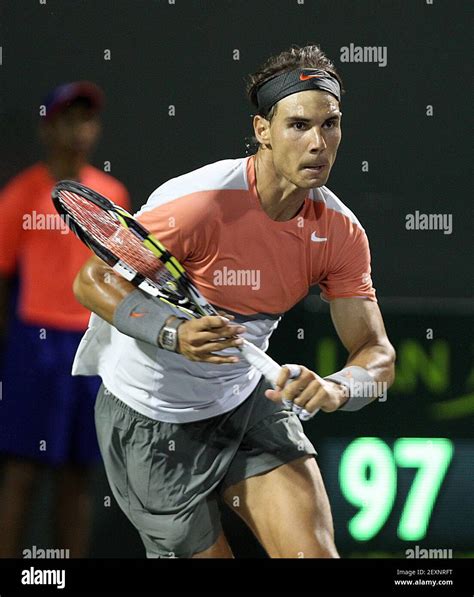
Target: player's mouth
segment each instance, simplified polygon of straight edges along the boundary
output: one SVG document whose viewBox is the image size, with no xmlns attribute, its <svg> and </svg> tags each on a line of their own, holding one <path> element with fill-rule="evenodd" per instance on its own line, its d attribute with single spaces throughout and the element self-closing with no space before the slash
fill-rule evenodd
<svg viewBox="0 0 474 597">
<path fill-rule="evenodd" d="M 324 162 L 316 165 L 310 165 L 303 167 L 303 170 L 314 175 L 318 175 L 322 173 L 329 167 L 328 163 Z"/>
</svg>

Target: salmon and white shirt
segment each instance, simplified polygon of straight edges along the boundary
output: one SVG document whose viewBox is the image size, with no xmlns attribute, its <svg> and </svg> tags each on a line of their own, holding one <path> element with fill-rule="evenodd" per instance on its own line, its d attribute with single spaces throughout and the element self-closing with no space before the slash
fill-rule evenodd
<svg viewBox="0 0 474 597">
<path fill-rule="evenodd" d="M 254 156 L 218 161 L 168 181 L 155 190 L 137 215 L 138 220 L 166 246 L 184 266 L 198 288 L 211 304 L 236 316 L 236 321 L 247 328 L 244 338 L 266 351 L 269 340 L 284 313 L 306 296 L 313 285 L 319 285 L 322 298 L 327 301 L 341 297 L 356 297 L 376 301 L 375 291 L 372 285 L 369 246 L 365 232 L 355 215 L 326 187 L 310 189 L 301 210 L 289 221 L 274 221 L 262 210 L 256 187 Z M 93 314 L 87 331 L 78 350 L 73 368 L 73 374 L 100 375 L 109 390 L 133 409 L 155 420 L 176 423 L 184 423 L 216 416 L 235 408 L 247 398 L 259 382 L 261 374 L 242 358 L 236 364 L 222 365 L 194 362 L 179 355 L 127 336 Z M 225 354 L 239 354 L 236 349 L 226 349 Z"/>
</svg>

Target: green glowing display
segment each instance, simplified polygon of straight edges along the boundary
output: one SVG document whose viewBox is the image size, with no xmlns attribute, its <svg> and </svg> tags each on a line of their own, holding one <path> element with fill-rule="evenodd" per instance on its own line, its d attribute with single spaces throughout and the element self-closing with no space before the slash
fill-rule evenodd
<svg viewBox="0 0 474 597">
<path fill-rule="evenodd" d="M 341 458 L 339 469 L 339 480 L 342 493 L 349 502 L 359 508 L 359 512 L 347 523 L 349 531 L 355 540 L 366 541 L 374 537 L 383 527 L 391 513 L 397 492 L 397 467 L 409 467 L 418 469 L 403 508 L 397 531 L 400 539 L 410 541 L 421 539 L 425 536 L 435 501 L 453 455 L 453 445 L 450 440 L 442 438 L 401 438 L 395 441 L 393 451 L 381 438 L 363 437 L 355 440 L 347 446 Z"/>
<path fill-rule="evenodd" d="M 441 438 L 399 438 L 394 445 L 394 457 L 399 467 L 416 467 L 418 471 L 409 492 L 401 515 L 397 533 L 401 539 L 409 541 L 419 540 L 425 536 L 432 510 L 453 455 L 453 444 L 449 439 Z"/>
<path fill-rule="evenodd" d="M 341 459 L 339 471 L 340 486 L 346 499 L 354 505 L 360 508 L 359 512 L 349 521 L 349 531 L 354 538 L 362 541 L 371 539 L 382 527 L 390 514 L 396 494 L 396 484 L 397 478 L 396 469 L 390 448 L 379 438 L 363 437 L 353 441 L 345 450 Z"/>
</svg>

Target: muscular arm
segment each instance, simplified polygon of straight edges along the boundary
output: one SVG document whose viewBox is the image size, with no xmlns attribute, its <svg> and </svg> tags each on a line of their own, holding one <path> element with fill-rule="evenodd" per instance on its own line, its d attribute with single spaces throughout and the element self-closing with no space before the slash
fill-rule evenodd
<svg viewBox="0 0 474 597">
<path fill-rule="evenodd" d="M 379 382 L 386 382 L 388 388 L 394 381 L 395 350 L 388 339 L 378 304 L 368 300 L 357 298 L 342 298 L 332 300 L 330 304 L 331 314 L 334 326 L 338 335 L 348 352 L 347 366 L 359 366 L 364 368 Z"/>
<path fill-rule="evenodd" d="M 236 335 L 245 331 L 244 327 L 229 323 L 229 319 L 234 317 L 225 313 L 228 318 L 223 320 L 221 316 L 209 316 L 187 321 L 180 326 L 178 331 L 179 343 L 179 352 L 188 359 L 198 361 L 222 364 L 235 362 L 239 359 L 234 356 L 222 356 L 214 352 L 230 347 L 238 346 L 241 341 Z M 76 298 L 84 306 L 114 326 L 114 314 L 117 307 L 127 295 L 135 290 L 134 286 L 116 273 L 104 262 L 100 258 L 93 256 L 87 261 L 74 280 L 73 289 Z M 166 323 L 174 319 L 175 315 L 171 315 L 166 319 Z"/>
<path fill-rule="evenodd" d="M 388 340 L 380 311 L 377 304 L 368 300 L 357 298 L 339 298 L 331 301 L 331 315 L 335 329 L 349 354 L 346 366 L 358 366 L 366 369 L 376 382 L 385 382 L 388 388 L 394 381 L 395 350 Z M 304 408 L 310 413 L 320 409 L 326 412 L 333 412 L 349 400 L 342 385 L 320 377 L 317 373 L 301 366 L 301 373 L 297 379 L 287 384 L 290 377 L 289 369 L 283 366 L 276 390 L 266 390 L 265 395 L 273 401 L 287 400 L 293 403 L 293 410 Z"/>
<path fill-rule="evenodd" d="M 76 299 L 84 306 L 98 315 L 108 323 L 113 324 L 113 318 L 116 306 L 128 295 L 136 288 L 129 282 L 114 272 L 106 263 L 96 256 L 92 256 L 86 263 L 79 272 L 74 280 L 73 289 Z"/>
</svg>

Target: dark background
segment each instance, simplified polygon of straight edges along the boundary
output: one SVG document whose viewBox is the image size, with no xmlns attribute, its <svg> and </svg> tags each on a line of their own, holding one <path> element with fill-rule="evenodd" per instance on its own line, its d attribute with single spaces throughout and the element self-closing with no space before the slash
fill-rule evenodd
<svg viewBox="0 0 474 597">
<path fill-rule="evenodd" d="M 48 0 L 45 6 L 34 0 L 2 2 L 2 31 L 1 102 L 2 133 L 0 183 L 38 157 L 39 147 L 32 141 L 42 97 L 59 82 L 90 78 L 103 87 L 109 100 L 104 116 L 105 130 L 93 162 L 99 167 L 110 160 L 113 174 L 127 184 L 137 208 L 160 183 L 210 162 L 245 155 L 244 138 L 251 134 L 251 108 L 244 95 L 244 79 L 268 56 L 294 44 L 319 43 L 341 72 L 347 92 L 343 99 L 343 142 L 328 185 L 358 216 L 370 236 L 375 284 L 380 296 L 433 297 L 467 297 L 470 285 L 463 258 L 468 255 L 472 216 L 468 157 L 472 139 L 467 129 L 471 115 L 467 2 L 436 0 L 429 6 L 425 0 L 306 0 L 302 6 L 295 0 L 177 0 L 173 6 L 166 0 Z M 405 216 L 417 210 L 424 213 L 452 213 L 454 232 L 446 236 L 440 231 L 406 231 Z M 387 46 L 388 62 L 385 68 L 373 63 L 340 63 L 340 48 L 352 44 L 364 46 Z M 168 117 L 168 105 L 175 105 L 176 116 Z M 426 117 L 426 105 L 433 105 L 434 116 Z M 361 162 L 369 161 L 369 172 L 362 172 Z M 111 61 L 103 60 L 106 48 L 111 51 Z M 240 61 L 233 60 L 233 49 L 240 51 Z"/>
<path fill-rule="evenodd" d="M 0 185 L 42 155 L 35 133 L 42 98 L 53 87 L 68 80 L 91 79 L 100 85 L 107 95 L 103 136 L 92 161 L 98 168 L 111 161 L 111 174 L 126 183 L 137 209 L 157 186 L 170 178 L 219 159 L 244 156 L 246 137 L 250 136 L 253 109 L 244 96 L 245 77 L 270 55 L 295 44 L 318 43 L 335 63 L 347 90 L 342 102 L 343 141 L 328 185 L 361 220 L 371 243 L 374 281 L 390 338 L 397 349 L 402 374 L 414 366 L 414 384 L 391 390 L 389 401 L 356 414 L 319 415 L 304 427 L 320 453 L 320 462 L 333 506 L 337 537 L 343 555 L 374 551 L 391 554 L 406 547 L 389 531 L 368 545 L 357 545 L 345 532 L 349 512 L 341 505 L 331 455 L 355 437 L 375 435 L 391 443 L 397 436 L 446 437 L 466 442 L 454 453 L 465 455 L 455 468 L 457 477 L 448 477 L 433 517 L 433 545 L 467 551 L 472 547 L 464 532 L 456 539 L 455 527 L 472 520 L 472 468 L 474 449 L 472 438 L 474 376 L 472 372 L 472 197 L 469 123 L 471 116 L 467 1 L 427 0 L 304 0 L 182 0 L 98 0 L 25 0 L 1 2 L 0 114 L 2 135 L 0 147 Z M 273 340 L 270 353 L 281 362 L 300 362 L 318 368 L 317 349 L 325 339 L 336 344 L 339 367 L 344 363 L 344 352 L 337 340 L 326 307 L 313 295 L 286 316 Z M 103 508 L 103 497 L 110 494 L 102 470 L 96 471 L 97 522 L 92 556 L 143 556 L 143 551 L 134 531 L 115 507 Z M 405 230 L 405 215 L 416 212 L 452 214 L 453 232 Z M 385 68 L 373 63 L 340 63 L 341 47 L 351 45 L 387 47 L 388 62 Z M 49 493 L 47 481 L 40 489 L 28 544 L 47 545 Z M 436 339 L 446 343 L 450 364 L 444 371 L 447 383 L 434 390 L 423 371 L 433 352 Z M 237 555 L 257 555 L 259 549 L 237 522 L 224 514 Z M 296 329 L 305 328 L 305 341 L 296 342 Z M 410 341 L 420 348 L 411 360 Z M 426 329 L 434 329 L 434 340 L 426 339 Z M 433 106 L 434 116 L 426 116 L 426 106 Z M 176 116 L 168 116 L 169 105 L 175 106 Z M 111 60 L 104 60 L 104 50 L 111 50 Z M 240 50 L 240 60 L 233 60 L 233 50 Z M 369 172 L 362 172 L 362 161 L 369 163 Z M 450 513 L 458 507 L 454 525 Z"/>
</svg>

